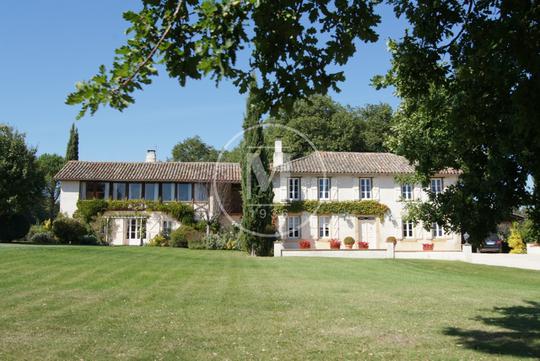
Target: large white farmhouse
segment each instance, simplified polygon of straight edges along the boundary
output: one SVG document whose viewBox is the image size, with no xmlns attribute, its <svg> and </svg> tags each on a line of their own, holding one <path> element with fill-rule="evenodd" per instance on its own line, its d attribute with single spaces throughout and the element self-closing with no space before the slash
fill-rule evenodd
<svg viewBox="0 0 540 361">
<path fill-rule="evenodd" d="M 275 146 L 274 163 L 274 202 L 285 206 L 294 204 L 311 203 L 311 209 L 318 204 L 321 211 L 303 210 L 298 207 L 291 207 L 292 211 L 277 216 L 277 226 L 285 248 L 297 248 L 300 240 L 309 240 L 314 248 L 329 248 L 329 239 L 336 239 L 341 241 L 348 236 L 352 237 L 358 242 L 367 242 L 370 249 L 387 249 L 386 239 L 393 236 L 397 239 L 396 250 L 422 250 L 424 243 L 433 243 L 434 250 L 461 250 L 461 235 L 448 232 L 437 224 L 430 225 L 426 231 L 423 225 L 404 221 L 405 203 L 412 200 L 426 200 L 428 196 L 420 184 L 401 184 L 397 178 L 401 175 L 414 174 L 414 169 L 404 157 L 388 153 L 325 152 L 319 151 L 298 159 L 287 161 L 287 156 L 283 154 L 281 141 L 277 141 Z M 335 213 L 330 211 L 326 213 L 324 203 L 332 203 L 335 208 L 339 208 L 339 202 L 349 202 L 374 201 L 387 207 L 388 211 L 382 216 L 378 214 L 352 214 L 346 211 Z M 434 176 L 431 180 L 430 186 L 432 192 L 444 192 L 445 188 L 456 182 L 459 174 L 457 170 L 449 169 Z"/>
</svg>

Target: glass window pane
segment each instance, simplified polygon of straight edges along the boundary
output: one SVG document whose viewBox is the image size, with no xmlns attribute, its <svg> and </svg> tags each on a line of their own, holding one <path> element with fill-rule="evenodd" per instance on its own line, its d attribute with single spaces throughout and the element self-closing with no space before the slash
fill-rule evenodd
<svg viewBox="0 0 540 361">
<path fill-rule="evenodd" d="M 195 201 L 207 201 L 208 199 L 208 188 L 206 183 L 195 183 L 195 191 L 194 189 L 195 195 Z"/>
<path fill-rule="evenodd" d="M 129 186 L 129 199 L 141 199 L 142 197 L 142 185 L 139 183 L 130 183 Z"/>
<path fill-rule="evenodd" d="M 156 184 L 157 183 L 146 183 L 145 186 L 145 200 L 148 200 L 153 201 L 157 199 Z"/>
<path fill-rule="evenodd" d="M 174 199 L 174 184 L 172 183 L 163 183 L 162 186 L 162 201 L 166 202 L 169 201 L 173 201 Z"/>
<path fill-rule="evenodd" d="M 113 186 L 113 199 L 117 200 L 121 200 L 126 198 L 126 187 L 125 183 L 114 183 Z"/>
<path fill-rule="evenodd" d="M 192 184 L 190 183 L 179 183 L 177 189 L 177 200 L 182 201 L 191 201 L 192 199 Z"/>
<path fill-rule="evenodd" d="M 105 183 L 103 182 L 86 182 L 86 198 L 84 199 L 104 199 L 105 197 Z"/>
</svg>

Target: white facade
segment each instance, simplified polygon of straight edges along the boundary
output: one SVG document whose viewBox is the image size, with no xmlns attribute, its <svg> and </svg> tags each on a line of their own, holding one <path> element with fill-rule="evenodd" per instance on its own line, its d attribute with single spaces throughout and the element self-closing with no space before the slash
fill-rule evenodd
<svg viewBox="0 0 540 361">
<path fill-rule="evenodd" d="M 274 180 L 274 203 L 287 203 L 296 192 L 290 188 L 295 186 L 297 181 L 290 181 L 291 178 L 299 178 L 299 200 L 313 200 L 322 202 L 335 201 L 355 201 L 362 200 L 361 191 L 361 179 L 368 179 L 371 184 L 371 192 L 364 191 L 363 198 L 380 202 L 389 208 L 389 212 L 381 219 L 374 215 L 357 216 L 344 214 L 312 214 L 305 212 L 298 214 L 278 215 L 277 220 L 278 230 L 286 248 L 296 248 L 299 240 L 310 240 L 313 248 L 329 248 L 329 239 L 336 239 L 343 241 L 346 236 L 352 237 L 358 242 L 367 242 L 370 249 L 387 249 L 387 237 L 396 237 L 397 241 L 396 250 L 422 250 L 422 243 L 434 243 L 434 250 L 461 250 L 461 238 L 459 234 L 442 231 L 425 230 L 422 224 L 412 225 L 405 232 L 403 228 L 405 210 L 401 184 L 396 181 L 394 175 L 367 174 L 337 175 L 328 174 L 324 176 L 330 180 L 329 192 L 325 193 L 325 181 L 321 181 L 321 175 L 312 175 L 288 173 L 281 173 Z M 406 191 L 414 200 L 426 200 L 428 196 L 418 183 Z M 442 180 L 443 189 L 457 181 L 457 175 L 444 175 L 436 178 Z M 289 232 L 289 222 L 293 227 L 299 218 L 291 219 L 300 216 L 300 227 L 299 232 Z"/>
</svg>

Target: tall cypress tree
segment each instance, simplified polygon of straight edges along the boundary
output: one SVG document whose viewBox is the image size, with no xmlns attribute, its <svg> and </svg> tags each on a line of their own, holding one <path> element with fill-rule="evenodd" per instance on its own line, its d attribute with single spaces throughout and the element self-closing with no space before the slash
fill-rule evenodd
<svg viewBox="0 0 540 361">
<path fill-rule="evenodd" d="M 70 130 L 70 135 L 69 140 L 67 145 L 66 156 L 66 161 L 73 160 L 78 160 L 79 158 L 79 138 L 78 131 L 74 124 L 73 124 Z"/>
<path fill-rule="evenodd" d="M 245 249 L 253 255 L 264 256 L 268 255 L 272 246 L 272 240 L 271 218 L 273 194 L 272 185 L 268 178 L 269 164 L 268 152 L 265 146 L 263 131 L 261 124 L 261 108 L 257 100 L 257 86 L 253 80 L 247 101 L 245 117 L 243 125 L 244 133 L 244 141 L 242 147 L 242 192 L 243 210 L 241 239 Z"/>
</svg>

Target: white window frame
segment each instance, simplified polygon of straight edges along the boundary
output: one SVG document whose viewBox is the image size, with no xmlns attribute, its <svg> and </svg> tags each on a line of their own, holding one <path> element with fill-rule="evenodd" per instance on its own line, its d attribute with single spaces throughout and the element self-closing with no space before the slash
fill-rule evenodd
<svg viewBox="0 0 540 361">
<path fill-rule="evenodd" d="M 407 239 L 414 238 L 414 223 L 411 221 L 402 221 L 402 237 Z"/>
<path fill-rule="evenodd" d="M 406 183 L 401 185 L 401 198 L 404 200 L 411 200 L 413 199 L 413 195 L 414 189 L 413 185 L 411 184 Z"/>
<path fill-rule="evenodd" d="M 330 216 L 319 216 L 318 219 L 318 226 L 319 238 L 329 238 L 330 236 Z"/>
<path fill-rule="evenodd" d="M 287 188 L 288 194 L 288 199 L 291 200 L 300 200 L 300 178 L 296 177 L 291 177 L 293 178 L 288 178 L 288 190 Z"/>
<path fill-rule="evenodd" d="M 330 194 L 331 182 L 330 178 L 318 178 L 318 199 L 321 200 L 329 200 L 330 198 Z"/>
<path fill-rule="evenodd" d="M 301 217 L 299 216 L 288 216 L 287 219 L 287 226 L 288 238 L 291 239 L 296 239 L 300 238 L 300 225 Z"/>
<path fill-rule="evenodd" d="M 432 178 L 430 181 L 430 191 L 436 195 L 443 192 L 443 179 L 441 178 Z"/>
<path fill-rule="evenodd" d="M 174 223 L 170 220 L 164 220 L 162 223 L 162 234 L 165 236 L 169 236 L 172 231 L 172 223 Z"/>
<path fill-rule="evenodd" d="M 360 178 L 359 182 L 360 198 L 361 199 L 372 199 L 373 197 L 373 189 L 372 178 Z"/>
<path fill-rule="evenodd" d="M 140 240 L 141 238 L 141 234 L 143 226 L 143 223 L 146 227 L 146 219 L 140 218 L 129 218 L 127 221 L 127 233 L 126 235 L 128 240 Z M 144 239 L 146 239 L 146 233 L 143 238 Z"/>
<path fill-rule="evenodd" d="M 436 223 L 432 223 L 432 238 L 440 238 L 445 236 L 445 232 L 443 227 Z"/>
</svg>

